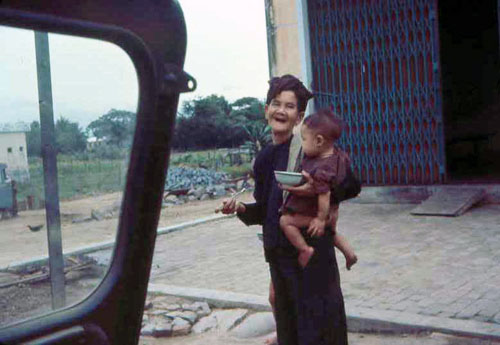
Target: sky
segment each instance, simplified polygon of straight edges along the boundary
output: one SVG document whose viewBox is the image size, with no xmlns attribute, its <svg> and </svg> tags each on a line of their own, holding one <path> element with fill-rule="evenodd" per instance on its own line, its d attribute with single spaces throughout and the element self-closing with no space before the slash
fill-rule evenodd
<svg viewBox="0 0 500 345">
<path fill-rule="evenodd" d="M 267 53 L 264 0 L 179 0 L 185 16 L 188 38 L 187 54 L 184 70 L 197 79 L 197 91 L 181 95 L 181 102 L 213 94 L 221 95 L 230 101 L 249 96 L 264 99 L 269 77 Z M 110 43 L 84 38 L 49 34 L 54 118 L 64 117 L 77 122 L 84 128 L 91 122 L 111 109 L 136 110 L 138 89 L 136 75 L 131 61 L 122 49 Z M 30 122 L 39 119 L 34 32 L 0 26 L 0 119 L 0 123 Z"/>
</svg>

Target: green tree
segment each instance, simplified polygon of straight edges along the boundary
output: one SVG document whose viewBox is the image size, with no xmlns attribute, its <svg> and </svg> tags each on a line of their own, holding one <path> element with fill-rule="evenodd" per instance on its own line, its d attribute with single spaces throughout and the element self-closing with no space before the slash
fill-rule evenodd
<svg viewBox="0 0 500 345">
<path fill-rule="evenodd" d="M 55 133 L 56 149 L 58 153 L 63 153 L 68 154 L 85 151 L 86 145 L 87 136 L 77 122 L 73 122 L 66 118 L 62 117 L 55 122 Z M 41 156 L 41 129 L 39 121 L 33 121 L 30 125 L 30 132 L 28 132 L 26 137 L 27 143 L 28 156 Z"/>
<path fill-rule="evenodd" d="M 198 98 L 184 103 L 176 123 L 176 127 L 173 144 L 175 148 L 190 149 L 196 149 L 220 147 L 230 147 L 238 144 L 234 140 L 239 140 L 233 130 L 234 126 L 231 120 L 231 107 L 228 101 L 222 96 L 210 95 L 210 96 Z"/>
<path fill-rule="evenodd" d="M 56 144 L 56 148 L 58 153 L 70 153 L 81 152 L 86 149 L 86 143 L 87 137 L 77 122 L 73 122 L 64 117 L 60 117 L 56 122 L 55 126 Z"/>
<path fill-rule="evenodd" d="M 256 98 L 250 97 L 245 97 L 237 100 L 231 104 L 232 110 L 231 117 L 236 118 L 240 121 L 248 121 L 252 122 L 256 121 L 261 122 L 265 122 L 264 113 L 264 102 Z"/>
<path fill-rule="evenodd" d="M 35 156 L 40 157 L 41 155 L 41 136 L 40 123 L 37 121 L 33 121 L 30 125 L 30 131 L 26 133 L 27 147 L 27 152 L 29 157 Z"/>
<path fill-rule="evenodd" d="M 193 100 L 184 103 L 177 119 L 173 144 L 174 148 L 187 150 L 194 149 L 202 149 L 218 147 L 237 147 L 249 140 L 254 141 L 251 133 L 260 132 L 255 127 L 262 128 L 266 123 L 264 116 L 264 106 L 263 102 L 255 98 L 249 97 L 241 98 L 231 104 L 222 96 L 211 95 Z"/>
<path fill-rule="evenodd" d="M 267 124 L 260 121 L 255 121 L 242 125 L 242 126 L 248 136 L 248 140 L 240 147 L 243 148 L 248 149 L 251 156 L 255 157 L 261 149 L 271 142 L 271 128 Z"/>
<path fill-rule="evenodd" d="M 246 132 L 244 137 L 245 141 L 241 147 L 248 149 L 251 155 L 254 156 L 266 145 L 271 141 L 270 130 L 264 115 L 265 107 L 264 102 L 256 98 L 250 97 L 243 97 L 232 103 L 233 110 L 232 115 L 238 122 L 240 127 Z"/>
<path fill-rule="evenodd" d="M 136 115 L 132 112 L 121 110 L 111 109 L 109 112 L 101 116 L 96 120 L 91 122 L 87 127 L 87 132 L 90 133 L 99 139 L 104 139 L 108 144 L 124 147 L 131 143 L 135 127 Z"/>
</svg>

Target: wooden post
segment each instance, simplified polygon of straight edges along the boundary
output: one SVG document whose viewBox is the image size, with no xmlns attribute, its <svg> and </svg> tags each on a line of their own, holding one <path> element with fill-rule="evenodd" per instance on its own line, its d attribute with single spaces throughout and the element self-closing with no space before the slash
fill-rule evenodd
<svg viewBox="0 0 500 345">
<path fill-rule="evenodd" d="M 65 306 L 65 289 L 64 266 L 62 251 L 62 244 L 59 201 L 57 163 L 55 144 L 55 129 L 53 111 L 49 49 L 48 36 L 46 32 L 35 32 L 35 43 L 37 71 L 41 137 L 45 193 L 45 204 L 48 240 L 49 261 L 52 301 L 52 308 L 57 309 Z"/>
</svg>

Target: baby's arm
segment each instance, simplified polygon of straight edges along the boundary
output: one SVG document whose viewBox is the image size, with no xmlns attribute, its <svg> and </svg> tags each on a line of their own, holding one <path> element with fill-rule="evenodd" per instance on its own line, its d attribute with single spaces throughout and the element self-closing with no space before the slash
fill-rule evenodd
<svg viewBox="0 0 500 345">
<path fill-rule="evenodd" d="M 320 236 L 324 234 L 324 230 L 327 219 L 329 214 L 330 200 L 330 190 L 325 193 L 318 194 L 318 211 L 317 215 L 311 222 L 307 231 L 310 236 Z"/>
</svg>

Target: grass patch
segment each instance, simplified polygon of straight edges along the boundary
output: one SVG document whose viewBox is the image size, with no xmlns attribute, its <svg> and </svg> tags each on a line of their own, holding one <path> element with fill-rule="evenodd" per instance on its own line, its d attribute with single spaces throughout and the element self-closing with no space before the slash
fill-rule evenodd
<svg viewBox="0 0 500 345">
<path fill-rule="evenodd" d="M 252 168 L 251 163 L 248 162 L 241 165 L 235 166 L 227 166 L 222 168 L 222 172 L 223 171 L 234 178 L 245 176 L 249 174 L 251 172 Z"/>
<path fill-rule="evenodd" d="M 70 199 L 84 195 L 89 195 L 99 193 L 119 191 L 123 189 L 125 173 L 124 171 L 125 167 L 123 160 L 102 160 L 84 161 L 63 158 L 58 160 L 58 177 L 59 197 L 61 200 Z M 18 183 L 18 200 L 23 200 L 29 195 L 34 196 L 36 200 L 44 199 L 43 165 L 41 159 L 30 159 L 29 165 L 30 173 L 30 183 Z"/>
<path fill-rule="evenodd" d="M 237 174 L 241 174 L 241 171 L 246 169 L 246 165 L 250 163 L 252 157 L 247 153 L 242 152 L 237 154 L 230 154 L 230 149 L 219 149 L 215 150 L 192 151 L 188 152 L 172 152 L 170 159 L 170 166 L 177 166 L 181 165 L 193 167 L 202 167 L 218 171 L 223 171 L 232 174 L 232 170 Z"/>
<path fill-rule="evenodd" d="M 119 191 L 123 190 L 127 165 L 125 159 L 112 159 L 108 160 L 102 159 L 80 159 L 76 156 L 64 155 L 59 155 L 57 163 L 58 167 L 59 200 L 66 200 L 84 196 Z M 180 166 L 201 167 L 217 171 L 222 171 L 234 178 L 246 175 L 251 170 L 250 155 L 241 153 L 239 158 L 231 157 L 226 149 L 176 153 L 171 153 L 170 166 Z M 29 183 L 18 183 L 18 200 L 25 200 L 30 195 L 35 198 L 35 205 L 40 199 L 44 199 L 43 163 L 41 158 L 29 158 L 30 179 Z"/>
</svg>

